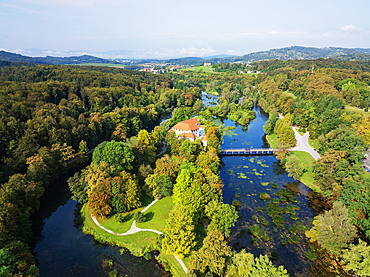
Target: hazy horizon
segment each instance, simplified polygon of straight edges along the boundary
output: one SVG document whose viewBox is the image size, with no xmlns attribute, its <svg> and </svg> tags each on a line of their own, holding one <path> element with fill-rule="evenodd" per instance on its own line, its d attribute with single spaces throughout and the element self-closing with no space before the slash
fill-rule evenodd
<svg viewBox="0 0 370 277">
<path fill-rule="evenodd" d="M 144 0 L 140 1 L 124 0 L 108 0 L 103 2 L 96 0 L 1 0 L 0 5 L 0 49 L 11 52 L 31 56 L 70 56 L 86 54 L 104 58 L 151 58 L 156 59 L 190 57 L 205 57 L 223 54 L 234 56 L 238 56 L 250 53 L 293 46 L 317 47 L 370 48 L 370 22 L 368 18 L 369 2 L 365 0 L 346 1 L 342 0 L 334 1 L 299 1 L 289 0 L 284 2 L 265 0 L 259 2 L 234 0 L 228 2 L 216 0 L 176 2 L 167 0 Z"/>
</svg>

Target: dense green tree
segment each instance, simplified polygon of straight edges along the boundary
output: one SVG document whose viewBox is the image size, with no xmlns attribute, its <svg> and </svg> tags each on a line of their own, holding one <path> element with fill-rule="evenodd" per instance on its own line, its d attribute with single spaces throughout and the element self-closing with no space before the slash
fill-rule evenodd
<svg viewBox="0 0 370 277">
<path fill-rule="evenodd" d="M 349 271 L 353 271 L 354 274 L 361 276 L 370 276 L 370 246 L 360 239 L 359 238 L 359 243 L 356 245 L 351 244 L 349 248 L 350 249 L 344 249 L 343 252 L 343 261 L 346 266 L 346 270 Z"/>
<path fill-rule="evenodd" d="M 186 191 L 191 185 L 192 183 L 193 177 L 197 169 L 196 168 L 193 163 L 188 162 L 185 159 L 180 167 L 180 169 L 177 179 L 176 177 L 176 182 L 174 185 L 173 191 L 174 197 L 174 202 L 176 203 L 180 203 L 183 195 Z"/>
<path fill-rule="evenodd" d="M 227 239 L 230 235 L 230 228 L 234 226 L 238 218 L 238 214 L 234 206 L 216 201 L 211 201 L 205 208 L 205 212 L 207 216 L 211 221 L 208 226 L 208 230 L 213 231 L 217 231 L 221 232 Z"/>
<path fill-rule="evenodd" d="M 217 231 L 208 231 L 206 237 L 203 242 L 203 246 L 197 252 L 193 252 L 190 258 L 190 266 L 189 270 L 192 271 L 199 272 L 204 274 L 208 272 L 217 276 L 221 276 L 225 271 L 227 258 L 231 255 L 231 250 L 224 238 L 221 232 Z"/>
<path fill-rule="evenodd" d="M 113 166 L 119 172 L 123 170 L 131 171 L 132 167 L 132 163 L 134 160 L 134 156 L 129 146 L 123 142 L 117 142 L 113 140 L 109 142 L 106 141 L 98 145 L 94 150 L 93 154 L 92 163 L 98 164 L 103 161 L 104 161 Z"/>
<path fill-rule="evenodd" d="M 167 224 L 164 230 L 165 235 L 162 242 L 162 250 L 166 253 L 171 255 L 175 255 L 181 258 L 185 255 L 190 254 L 191 250 L 196 244 L 195 239 L 195 235 L 193 222 L 191 217 L 188 211 L 183 205 L 177 204 L 171 212 L 167 221 Z"/>
<path fill-rule="evenodd" d="M 287 271 L 283 266 L 275 267 L 266 255 L 259 255 L 261 256 L 255 258 L 254 264 L 253 264 L 250 272 L 245 276 L 252 277 L 256 276 L 267 277 L 286 277 L 290 276 Z"/>
<path fill-rule="evenodd" d="M 226 272 L 228 276 L 233 277 L 242 277 L 247 276 L 250 272 L 254 263 L 254 255 L 250 253 L 247 253 L 245 249 L 243 249 L 238 253 L 234 251 L 233 251 L 230 256 L 227 260 L 227 268 Z"/>
<path fill-rule="evenodd" d="M 304 167 L 301 163 L 298 157 L 291 155 L 290 157 L 289 155 L 288 161 L 285 163 L 286 169 L 289 173 L 289 177 L 290 176 L 297 180 L 300 180 L 301 177 L 304 172 Z"/>
<path fill-rule="evenodd" d="M 88 198 L 87 192 L 88 188 L 88 184 L 85 180 L 85 170 L 80 171 L 82 172 L 78 172 L 73 175 L 75 176 L 70 177 L 67 182 L 70 190 L 71 192 L 71 199 L 77 201 L 82 204 L 86 202 L 87 202 Z"/>
<path fill-rule="evenodd" d="M 332 210 L 327 211 L 323 214 L 316 216 L 313 222 L 313 226 L 307 233 L 306 231 L 306 236 L 310 238 L 311 241 L 317 241 L 331 253 L 337 255 L 341 254 L 341 250 L 347 248 L 348 246 L 356 236 L 356 229 L 351 220 L 348 214 L 348 211 L 346 207 L 344 207 L 340 201 L 334 202 Z"/>
</svg>

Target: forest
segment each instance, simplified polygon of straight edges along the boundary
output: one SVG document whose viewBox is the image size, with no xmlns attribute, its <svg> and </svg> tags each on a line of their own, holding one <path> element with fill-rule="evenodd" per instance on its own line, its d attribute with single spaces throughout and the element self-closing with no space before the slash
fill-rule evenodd
<svg viewBox="0 0 370 277">
<path fill-rule="evenodd" d="M 288 276 L 284 267 L 275 268 L 267 256 L 254 257 L 251 253 L 232 251 L 226 240 L 237 219 L 237 207 L 222 202 L 222 181 L 219 176 L 221 162 L 218 156 L 224 130 L 210 121 L 215 117 L 228 117 L 246 127 L 254 117 L 253 106 L 256 102 L 270 115 L 265 127 L 266 134 L 276 134 L 280 139 L 282 149 L 284 144 L 293 145 L 287 126 L 296 125 L 303 131 L 309 131 L 312 141 L 322 158 L 313 165 L 313 177 L 327 209 L 318 213 L 305 236 L 316 245 L 317 260 L 331 262 L 330 270 L 337 275 L 355 274 L 367 276 L 369 271 L 370 233 L 370 179 L 363 169 L 361 161 L 370 144 L 370 117 L 366 117 L 370 101 L 370 82 L 369 63 L 326 60 L 304 61 L 263 61 L 252 65 L 263 74 L 237 74 L 240 65 L 220 64 L 221 73 L 180 73 L 161 75 L 104 67 L 42 66 L 6 66 L 0 69 L 0 210 L 0 271 L 4 276 L 37 276 L 38 272 L 29 245 L 32 236 L 30 216 L 39 208 L 41 197 L 52 181 L 65 173 L 72 164 L 87 164 L 89 149 L 95 149 L 86 168 L 68 180 L 73 199 L 85 204 L 93 215 L 103 218 L 113 218 L 118 222 L 126 222 L 124 214 L 143 205 L 143 197 L 153 198 L 172 196 L 175 205 L 169 216 L 163 236 L 158 238 L 158 248 L 168 254 L 189 257 L 190 276 L 221 276 L 225 271 L 230 276 L 255 276 L 262 273 L 271 276 Z M 197 114 L 207 127 L 208 146 L 205 152 L 200 141 L 179 140 L 168 134 L 168 128 Z M 218 104 L 215 108 L 204 107 L 200 99 L 203 90 L 219 95 Z M 173 111 L 172 119 L 157 127 L 160 117 Z M 170 146 L 164 155 L 157 157 L 163 140 Z M 289 154 L 284 152 L 278 158 L 288 166 Z M 362 109 L 362 113 L 350 111 L 348 107 Z M 286 120 L 278 120 L 279 113 L 285 116 Z M 316 68 L 312 76 L 311 69 L 313 62 Z"/>
<path fill-rule="evenodd" d="M 1 184 L 0 193 L 0 227 L 1 269 L 2 275 L 12 274 L 37 275 L 34 258 L 28 245 L 32 237 L 30 216 L 39 208 L 40 198 L 51 182 L 66 172 L 71 162 L 85 163 L 86 152 L 103 141 L 123 141 L 152 127 L 162 115 L 171 110 L 177 105 L 192 105 L 200 96 L 200 91 L 195 89 L 184 92 L 174 88 L 172 80 L 167 77 L 119 69 L 58 66 L 20 66 L 0 68 L 0 180 Z"/>
</svg>

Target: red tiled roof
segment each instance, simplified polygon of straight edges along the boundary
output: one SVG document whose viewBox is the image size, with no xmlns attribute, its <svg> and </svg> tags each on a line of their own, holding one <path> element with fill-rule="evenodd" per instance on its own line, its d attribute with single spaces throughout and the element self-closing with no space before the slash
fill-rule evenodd
<svg viewBox="0 0 370 277">
<path fill-rule="evenodd" d="M 200 121 L 194 118 L 177 123 L 174 127 L 173 125 L 172 129 L 176 129 L 186 131 L 192 130 L 191 131 L 199 129 L 200 125 Z"/>
<path fill-rule="evenodd" d="M 194 134 L 190 133 L 183 133 L 179 136 L 182 137 L 195 138 L 196 136 Z"/>
</svg>

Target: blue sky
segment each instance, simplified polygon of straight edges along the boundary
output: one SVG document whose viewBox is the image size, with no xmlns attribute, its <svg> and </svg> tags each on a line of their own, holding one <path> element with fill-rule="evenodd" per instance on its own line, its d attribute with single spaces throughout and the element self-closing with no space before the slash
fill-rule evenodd
<svg viewBox="0 0 370 277">
<path fill-rule="evenodd" d="M 336 1 L 329 0 L 311 1 L 290 0 L 286 1 L 270 0 L 251 1 L 247 0 L 188 0 L 184 1 L 152 0 L 0 0 L 0 49 L 33 56 L 64 56 L 88 53 L 103 57 L 142 58 L 161 58 L 195 56 L 209 56 L 221 54 L 241 55 L 253 52 L 297 45 L 301 46 L 326 47 L 370 48 L 370 0 Z M 121 50 L 113 52 L 106 51 Z"/>
</svg>

